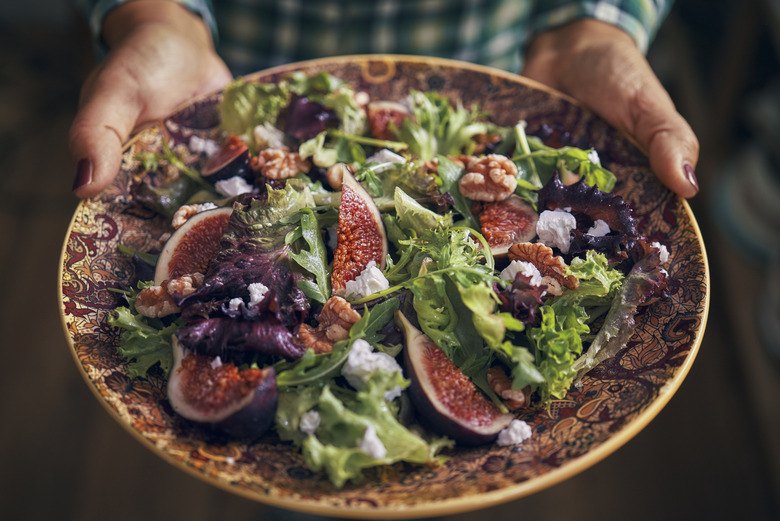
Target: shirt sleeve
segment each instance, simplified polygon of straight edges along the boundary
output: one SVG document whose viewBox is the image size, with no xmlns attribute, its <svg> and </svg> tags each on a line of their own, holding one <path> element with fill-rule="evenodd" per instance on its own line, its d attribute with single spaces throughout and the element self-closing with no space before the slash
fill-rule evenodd
<svg viewBox="0 0 780 521">
<path fill-rule="evenodd" d="M 116 7 L 131 0 L 75 0 L 76 5 L 84 15 L 88 23 L 93 39 L 93 44 L 99 57 L 103 57 L 108 50 L 102 36 L 102 28 L 104 19 L 109 12 Z M 214 15 L 212 4 L 210 0 L 170 0 L 182 5 L 202 18 L 209 28 L 216 44 L 218 36 L 217 26 Z"/>
<path fill-rule="evenodd" d="M 582 18 L 593 18 L 616 26 L 626 31 L 635 41 L 639 49 L 645 54 L 658 29 L 671 7 L 673 0 L 610 0 L 588 1 L 546 0 L 537 0 L 530 29 L 532 34 L 551 29 Z"/>
</svg>

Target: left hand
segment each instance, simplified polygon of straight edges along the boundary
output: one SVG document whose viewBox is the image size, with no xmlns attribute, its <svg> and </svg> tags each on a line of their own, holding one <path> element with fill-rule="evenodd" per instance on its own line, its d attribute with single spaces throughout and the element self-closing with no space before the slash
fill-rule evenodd
<svg viewBox="0 0 780 521">
<path fill-rule="evenodd" d="M 649 157 L 651 169 L 666 186 L 684 198 L 693 197 L 698 191 L 698 184 L 694 174 L 699 152 L 699 142 L 688 123 L 677 111 L 673 102 L 630 35 L 618 27 L 592 19 L 583 19 L 537 35 L 529 46 L 522 74 L 572 96 L 612 125 L 632 136 Z"/>
</svg>

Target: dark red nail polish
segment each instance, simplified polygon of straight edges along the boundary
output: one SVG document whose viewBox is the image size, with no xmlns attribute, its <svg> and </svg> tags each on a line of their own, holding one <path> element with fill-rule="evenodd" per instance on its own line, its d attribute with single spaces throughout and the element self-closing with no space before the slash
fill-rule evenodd
<svg viewBox="0 0 780 521">
<path fill-rule="evenodd" d="M 685 175 L 690 184 L 698 191 L 699 187 L 697 179 L 693 168 L 688 162 L 684 163 L 683 168 Z"/>
<path fill-rule="evenodd" d="M 72 189 L 75 190 L 90 183 L 92 180 L 92 163 L 89 159 L 83 158 L 77 164 L 76 173 Z"/>
</svg>

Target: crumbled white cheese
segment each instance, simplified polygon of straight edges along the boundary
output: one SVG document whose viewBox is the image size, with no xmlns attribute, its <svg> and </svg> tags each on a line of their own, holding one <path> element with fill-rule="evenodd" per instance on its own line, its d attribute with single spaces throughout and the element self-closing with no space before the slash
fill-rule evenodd
<svg viewBox="0 0 780 521">
<path fill-rule="evenodd" d="M 384 370 L 391 373 L 403 371 L 396 360 L 388 354 L 378 351 L 374 351 L 372 345 L 362 339 L 357 339 L 353 343 L 346 362 L 342 367 L 341 374 L 354 389 L 361 390 L 373 373 L 378 370 Z M 385 393 L 385 399 L 391 401 L 400 396 L 402 391 L 400 385 Z"/>
<path fill-rule="evenodd" d="M 658 242 L 654 242 L 650 245 L 653 247 L 660 250 L 660 259 L 661 263 L 666 263 L 669 259 L 669 252 L 665 245 Z"/>
<path fill-rule="evenodd" d="M 385 148 L 376 152 L 368 158 L 367 157 L 366 163 L 376 163 L 380 164 L 385 163 L 402 164 L 406 162 L 404 157 L 391 151 L 391 150 Z M 383 172 L 393 167 L 391 165 L 387 165 L 373 170 L 376 172 Z"/>
<path fill-rule="evenodd" d="M 262 302 L 269 289 L 263 284 L 259 282 L 248 284 L 248 288 L 250 299 L 249 306 L 255 306 Z"/>
<path fill-rule="evenodd" d="M 215 182 L 215 189 L 221 194 L 227 197 L 232 197 L 246 193 L 252 192 L 253 188 L 247 181 L 240 176 L 235 176 L 225 180 Z"/>
<path fill-rule="evenodd" d="M 571 239 L 570 236 L 571 230 L 576 229 L 576 219 L 572 214 L 565 210 L 557 209 L 552 211 L 548 210 L 543 211 L 540 215 L 536 227 L 537 235 L 542 243 L 549 247 L 556 247 L 564 254 L 568 253 Z"/>
<path fill-rule="evenodd" d="M 596 237 L 601 237 L 605 236 L 609 234 L 611 230 L 607 222 L 598 218 L 587 232 L 587 234 Z"/>
<path fill-rule="evenodd" d="M 599 166 L 601 166 L 600 158 L 596 150 L 594 149 L 588 153 L 588 159 L 593 163 Z"/>
<path fill-rule="evenodd" d="M 357 104 L 361 106 L 367 105 L 370 101 L 370 94 L 365 91 L 359 91 L 355 93 L 354 99 Z"/>
<path fill-rule="evenodd" d="M 302 414 L 299 425 L 299 429 L 303 432 L 309 435 L 313 435 L 317 428 L 319 427 L 321 419 L 320 415 L 317 411 L 313 410 L 309 410 Z"/>
<path fill-rule="evenodd" d="M 384 445 L 377 435 L 373 425 L 369 424 L 366 428 L 362 439 L 359 441 L 358 446 L 361 450 L 370 456 L 375 459 L 382 459 L 386 457 L 387 451 Z"/>
<path fill-rule="evenodd" d="M 238 314 L 240 307 L 244 302 L 243 299 L 237 297 L 231 299 L 228 303 L 228 312 L 234 315 Z"/>
<path fill-rule="evenodd" d="M 189 142 L 189 148 L 192 152 L 197 153 L 201 152 L 210 157 L 214 155 L 219 151 L 220 145 L 214 140 L 202 138 L 196 135 L 191 135 Z"/>
<path fill-rule="evenodd" d="M 532 430 L 529 424 L 521 420 L 515 419 L 510 422 L 509 426 L 504 429 L 499 433 L 496 444 L 500 446 L 508 446 L 520 444 L 532 436 Z"/>
<path fill-rule="evenodd" d="M 281 148 L 285 146 L 284 141 L 284 132 L 283 132 L 268 122 L 266 122 L 261 125 L 257 125 L 253 130 L 253 137 L 259 148 Z"/>
<path fill-rule="evenodd" d="M 227 457 L 226 460 L 225 460 L 228 465 L 233 465 L 235 462 L 235 458 L 233 457 Z"/>
<path fill-rule="evenodd" d="M 354 300 L 360 299 L 382 290 L 390 288 L 389 282 L 385 277 L 381 270 L 377 267 L 376 262 L 372 260 L 367 265 L 365 269 L 354 280 L 345 282 L 345 292 L 349 299 Z"/>
<path fill-rule="evenodd" d="M 217 357 L 213 358 L 210 364 L 212 369 L 216 369 L 222 366 L 223 365 L 220 356 L 215 356 Z"/>
<path fill-rule="evenodd" d="M 518 272 L 523 274 L 531 279 L 530 284 L 534 286 L 540 286 L 542 282 L 542 277 L 537 267 L 532 263 L 526 261 L 514 260 L 513 259 L 507 267 L 503 269 L 499 275 L 500 278 L 505 280 L 514 281 Z"/>
</svg>

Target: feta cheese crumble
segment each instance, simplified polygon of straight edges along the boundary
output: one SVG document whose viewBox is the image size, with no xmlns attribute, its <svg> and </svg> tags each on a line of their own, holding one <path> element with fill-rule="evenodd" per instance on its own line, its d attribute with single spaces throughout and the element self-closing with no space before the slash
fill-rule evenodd
<svg viewBox="0 0 780 521">
<path fill-rule="evenodd" d="M 385 277 L 381 270 L 377 267 L 376 262 L 372 260 L 368 264 L 364 270 L 354 280 L 345 282 L 345 292 L 349 299 L 353 300 L 357 300 L 368 296 L 379 291 L 390 288 L 389 282 Z"/>
<path fill-rule="evenodd" d="M 214 140 L 202 138 L 196 135 L 190 136 L 189 145 L 190 150 L 195 153 L 203 153 L 207 156 L 210 157 L 214 155 L 218 152 L 220 145 L 216 142 Z"/>
<path fill-rule="evenodd" d="M 587 234 L 596 237 L 602 237 L 608 235 L 611 231 L 609 225 L 603 220 L 597 219 L 592 226 L 587 232 Z"/>
<path fill-rule="evenodd" d="M 313 410 L 309 410 L 302 414 L 299 425 L 299 429 L 303 432 L 309 435 L 313 435 L 317 428 L 319 427 L 321 419 L 320 415 L 317 411 Z"/>
<path fill-rule="evenodd" d="M 386 148 L 378 151 L 366 159 L 366 163 L 378 163 L 380 164 L 385 163 L 402 164 L 406 162 L 404 157 Z M 374 169 L 375 172 L 383 172 L 393 167 L 390 165 L 386 165 L 379 168 Z"/>
<path fill-rule="evenodd" d="M 243 299 L 237 297 L 231 299 L 228 303 L 226 313 L 230 316 L 234 317 L 239 315 L 241 305 L 244 303 Z"/>
<path fill-rule="evenodd" d="M 232 197 L 246 193 L 252 192 L 253 188 L 252 186 L 248 184 L 246 180 L 239 176 L 235 176 L 225 180 L 215 182 L 215 189 L 221 194 L 227 197 Z"/>
<path fill-rule="evenodd" d="M 386 457 L 387 451 L 384 445 L 377 435 L 373 425 L 369 424 L 366 428 L 362 439 L 359 442 L 357 447 L 370 456 L 375 459 L 382 459 Z"/>
<path fill-rule="evenodd" d="M 658 242 L 652 242 L 651 246 L 660 250 L 660 259 L 661 263 L 667 263 L 669 259 L 669 252 L 665 245 Z"/>
<path fill-rule="evenodd" d="M 530 284 L 534 286 L 540 286 L 542 282 L 542 278 L 541 274 L 536 266 L 530 262 L 517 260 L 513 260 L 507 267 L 503 269 L 499 275 L 500 278 L 505 280 L 514 281 L 516 277 L 517 273 L 521 273 L 531 279 Z"/>
<path fill-rule="evenodd" d="M 285 146 L 284 139 L 284 133 L 280 130 L 268 122 L 266 122 L 261 125 L 257 125 L 253 130 L 252 134 L 255 141 L 259 148 L 281 148 Z"/>
<path fill-rule="evenodd" d="M 210 365 L 212 369 L 216 369 L 222 366 L 223 365 L 220 356 L 216 356 L 216 357 L 212 359 Z"/>
<path fill-rule="evenodd" d="M 532 430 L 529 424 L 521 420 L 515 419 L 510 422 L 509 426 L 504 429 L 499 433 L 496 444 L 500 446 L 508 446 L 520 444 L 532 436 Z"/>
<path fill-rule="evenodd" d="M 568 253 L 571 241 L 570 232 L 576 228 L 576 219 L 572 214 L 565 210 L 557 209 L 552 211 L 548 210 L 543 211 L 539 216 L 536 229 L 539 240 L 545 245 L 549 247 L 556 247 L 564 254 Z"/>
<path fill-rule="evenodd" d="M 262 302 L 269 289 L 269 288 L 261 283 L 257 282 L 258 283 L 252 283 L 248 285 L 250 299 L 249 306 L 255 306 Z"/>
<path fill-rule="evenodd" d="M 401 367 L 395 359 L 386 353 L 374 351 L 372 345 L 362 339 L 354 340 L 346 362 L 342 367 L 341 374 L 353 388 L 360 390 L 376 370 L 384 370 L 391 373 L 396 372 L 402 372 Z M 385 399 L 391 401 L 400 396 L 402 392 L 400 385 L 385 393 Z"/>
<path fill-rule="evenodd" d="M 601 166 L 600 158 L 596 150 L 595 149 L 588 151 L 588 159 L 594 164 Z"/>
</svg>

